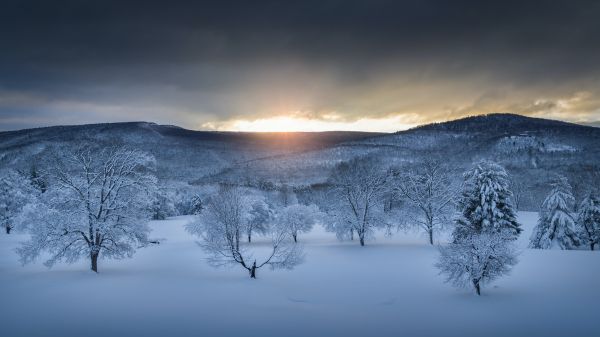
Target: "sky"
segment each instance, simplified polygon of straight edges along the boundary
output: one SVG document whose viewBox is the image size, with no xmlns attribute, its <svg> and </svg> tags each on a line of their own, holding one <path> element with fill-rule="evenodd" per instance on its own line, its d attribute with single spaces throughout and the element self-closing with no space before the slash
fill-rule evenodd
<svg viewBox="0 0 600 337">
<path fill-rule="evenodd" d="M 0 6 L 0 131 L 52 125 L 131 121 L 147 121 L 199 130 L 265 131 L 313 131 L 334 130 L 397 131 L 420 124 L 494 112 L 507 112 L 584 123 L 600 122 L 600 0 L 517 1 L 435 0 L 391 1 L 313 0 L 297 1 L 119 1 L 103 0 L 51 1 L 3 0 Z"/>
</svg>

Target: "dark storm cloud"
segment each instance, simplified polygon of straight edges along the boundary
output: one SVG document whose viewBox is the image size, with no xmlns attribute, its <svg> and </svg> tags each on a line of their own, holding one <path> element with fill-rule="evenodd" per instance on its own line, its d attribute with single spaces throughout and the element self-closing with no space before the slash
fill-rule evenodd
<svg viewBox="0 0 600 337">
<path fill-rule="evenodd" d="M 510 108 L 528 114 L 537 100 L 545 98 L 554 110 L 559 100 L 571 99 L 583 91 L 597 103 L 600 72 L 600 2 L 596 1 L 316 1 L 216 1 L 212 2 L 144 1 L 9 1 L 2 2 L 0 12 L 0 128 L 9 128 L 13 125 L 43 123 L 43 119 L 77 122 L 126 119 L 151 119 L 194 127 L 208 121 L 278 113 L 277 109 L 300 110 L 317 116 L 324 111 L 337 111 L 344 119 L 395 114 L 429 114 L 422 121 L 466 112 L 477 113 L 483 99 L 487 105 L 481 110 Z M 441 102 L 437 105 L 425 104 L 426 99 L 414 100 L 419 94 Z M 500 91 L 506 104 L 488 98 Z M 590 114 L 600 107 L 592 104 Z"/>
</svg>

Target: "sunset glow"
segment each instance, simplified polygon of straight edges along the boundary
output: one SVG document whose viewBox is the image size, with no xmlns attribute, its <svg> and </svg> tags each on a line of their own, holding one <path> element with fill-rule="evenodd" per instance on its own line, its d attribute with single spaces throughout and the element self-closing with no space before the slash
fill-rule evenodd
<svg viewBox="0 0 600 337">
<path fill-rule="evenodd" d="M 334 131 L 361 131 L 384 132 L 393 132 L 401 130 L 405 130 L 416 125 L 403 122 L 402 118 L 398 116 L 381 118 L 364 118 L 353 121 L 348 121 L 330 120 L 283 116 L 275 116 L 275 117 L 247 120 L 243 119 L 224 122 L 219 124 L 209 123 L 203 124 L 201 128 L 210 130 L 225 131 L 256 132 L 298 132 L 302 131 L 307 132 Z"/>
</svg>

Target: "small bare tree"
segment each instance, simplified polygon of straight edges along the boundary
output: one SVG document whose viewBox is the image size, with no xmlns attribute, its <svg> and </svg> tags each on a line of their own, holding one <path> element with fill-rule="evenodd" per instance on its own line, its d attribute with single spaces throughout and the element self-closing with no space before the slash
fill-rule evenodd
<svg viewBox="0 0 600 337">
<path fill-rule="evenodd" d="M 320 211 L 316 205 L 293 204 L 282 208 L 278 211 L 274 220 L 276 226 L 281 231 L 289 233 L 295 242 L 297 242 L 298 233 L 309 233 L 320 217 Z"/>
<path fill-rule="evenodd" d="M 205 210 L 199 220 L 187 225 L 187 229 L 191 234 L 199 236 L 202 240 L 199 244 L 209 256 L 208 261 L 212 266 L 221 266 L 229 264 L 238 264 L 247 270 L 251 278 L 256 278 L 256 270 L 267 265 L 274 269 L 276 268 L 291 269 L 303 261 L 302 248 L 291 241 L 287 232 L 275 230 L 271 232 L 271 242 L 269 251 L 261 262 L 257 262 L 250 250 L 251 245 L 241 242 L 246 230 L 250 205 L 239 188 L 228 186 L 222 186 L 217 193 L 208 200 Z"/>
<path fill-rule="evenodd" d="M 457 287 L 466 287 L 473 286 L 477 295 L 481 295 L 481 286 L 509 273 L 513 266 L 517 264 L 517 252 L 514 246 L 513 234 L 507 230 L 501 230 L 500 232 L 490 233 L 483 233 L 472 235 L 463 239 L 458 242 L 453 242 L 445 246 L 440 246 L 440 257 L 436 265 L 439 269 L 441 274 L 445 275 L 446 281 Z"/>
<path fill-rule="evenodd" d="M 509 186 L 513 194 L 513 198 L 512 198 L 515 208 L 517 211 L 523 207 L 523 203 L 525 200 L 526 195 L 528 190 L 524 182 L 520 181 L 516 177 L 512 177 L 510 181 Z"/>
<path fill-rule="evenodd" d="M 97 260 L 101 253 L 106 257 L 113 258 L 131 257 L 137 248 L 146 244 L 149 231 L 147 221 L 150 217 L 150 208 L 156 187 L 156 179 L 153 174 L 155 162 L 152 156 L 139 151 L 122 148 L 101 149 L 90 147 L 84 147 L 75 151 L 57 155 L 53 166 L 46 172 L 49 179 L 48 190 L 39 197 L 36 202 L 27 206 L 21 217 L 21 222 L 35 224 L 27 227 L 32 238 L 18 249 L 22 263 L 30 263 L 44 251 L 50 252 L 50 258 L 45 264 L 49 267 L 61 260 L 71 263 L 85 256 L 90 258 L 91 270 L 98 272 Z"/>
<path fill-rule="evenodd" d="M 441 229 L 448 222 L 454 207 L 453 203 L 456 197 L 456 187 L 452 185 L 446 168 L 442 166 L 439 161 L 429 160 L 426 161 L 414 171 L 406 174 L 395 174 L 395 189 L 401 197 L 408 201 L 409 209 L 408 213 L 413 223 L 423 229 L 428 234 L 429 242 L 433 246 L 434 236 L 434 231 Z"/>
<path fill-rule="evenodd" d="M 272 217 L 272 209 L 262 196 L 247 197 L 249 205 L 247 220 L 245 221 L 246 227 L 247 242 L 250 243 L 252 240 L 252 235 L 255 234 L 266 235 L 270 229 L 270 221 Z"/>
<path fill-rule="evenodd" d="M 373 234 L 374 229 L 385 226 L 383 211 L 384 204 L 381 199 L 387 188 L 387 173 L 379 171 L 377 166 L 367 159 L 356 159 L 349 162 L 344 162 L 335 167 L 330 178 L 330 182 L 334 188 L 335 196 L 339 202 L 339 206 L 330 210 L 330 218 L 333 224 L 329 229 L 335 231 L 338 238 L 353 237 L 356 231 L 361 246 L 365 246 L 365 240 Z"/>
</svg>

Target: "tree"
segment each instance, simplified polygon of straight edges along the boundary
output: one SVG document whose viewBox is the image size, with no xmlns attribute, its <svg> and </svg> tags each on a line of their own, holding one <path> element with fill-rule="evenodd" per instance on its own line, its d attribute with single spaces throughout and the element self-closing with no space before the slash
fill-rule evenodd
<svg viewBox="0 0 600 337">
<path fill-rule="evenodd" d="M 516 177 L 512 177 L 510 181 L 510 189 L 513 195 L 512 199 L 516 210 L 518 211 L 523 205 L 526 194 L 528 189 L 524 182 L 520 181 Z"/>
<path fill-rule="evenodd" d="M 36 224 L 28 227 L 32 238 L 17 249 L 23 264 L 31 262 L 46 250 L 51 257 L 44 263 L 49 267 L 60 261 L 71 263 L 83 257 L 90 257 L 91 270 L 98 272 L 97 260 L 101 253 L 105 258 L 118 258 L 131 257 L 138 247 L 147 244 L 149 229 L 146 222 L 150 217 L 151 204 L 156 188 L 156 179 L 153 174 L 155 162 L 153 157 L 143 152 L 121 148 L 99 149 L 87 146 L 54 158 L 54 165 L 46 172 L 49 179 L 48 190 L 39 197 L 36 201 L 25 208 L 21 218 L 24 223 Z"/>
<path fill-rule="evenodd" d="M 493 162 L 484 160 L 477 163 L 468 171 L 464 175 L 464 184 L 458 204 L 458 209 L 462 211 L 456 223 L 453 237 L 457 238 L 470 235 L 471 232 L 477 232 L 507 229 L 515 238 L 523 231 L 516 219 L 516 211 L 512 199 L 512 193 L 509 187 L 508 175 L 503 167 Z"/>
<path fill-rule="evenodd" d="M 0 225 L 5 228 L 6 234 L 10 234 L 16 223 L 18 215 L 26 204 L 30 202 L 31 199 L 35 197 L 36 191 L 27 179 L 22 175 L 16 171 L 9 169 L 0 172 Z"/>
<path fill-rule="evenodd" d="M 463 238 L 459 241 L 450 243 L 444 247 L 440 247 L 440 258 L 436 265 L 440 269 L 440 273 L 446 275 L 446 281 L 457 287 L 464 287 L 473 286 L 477 295 L 481 295 L 481 286 L 490 282 L 510 272 L 511 268 L 518 262 L 516 251 L 513 244 L 514 232 L 502 228 L 499 232 L 487 232 L 471 235 Z"/>
<path fill-rule="evenodd" d="M 189 211 L 188 209 L 189 214 L 194 215 L 198 215 L 202 213 L 203 207 L 204 209 L 203 202 L 201 196 L 196 194 L 192 198 L 189 205 Z"/>
<path fill-rule="evenodd" d="M 295 242 L 297 242 L 298 233 L 309 233 L 319 218 L 320 212 L 316 205 L 311 205 L 293 204 L 279 210 L 275 218 L 275 224 L 283 232 L 289 233 Z"/>
<path fill-rule="evenodd" d="M 289 205 L 297 203 L 297 199 L 295 194 L 293 188 L 288 185 L 282 182 L 278 189 L 279 191 L 279 199 L 282 205 L 285 207 Z"/>
<path fill-rule="evenodd" d="M 549 249 L 555 247 L 559 247 L 562 249 L 572 249 L 579 245 L 578 231 L 574 220 L 571 214 L 574 204 L 574 200 L 571 187 L 566 177 L 562 176 L 557 176 L 551 183 L 552 189 L 544 201 L 541 208 L 538 223 L 534 229 L 530 239 L 530 248 L 543 249 Z"/>
<path fill-rule="evenodd" d="M 440 273 L 446 275 L 446 281 L 456 286 L 465 286 L 472 285 L 479 296 L 482 285 L 508 273 L 517 262 L 517 256 L 514 247 L 514 242 L 521 231 L 520 226 L 515 219 L 515 209 L 510 199 L 511 195 L 508 185 L 507 174 L 501 166 L 489 161 L 483 161 L 478 163 L 470 170 L 465 173 L 465 181 L 459 206 L 461 214 L 456 221 L 456 226 L 452 234 L 452 241 L 446 247 L 440 247 L 440 257 L 436 266 L 440 269 Z"/>
<path fill-rule="evenodd" d="M 338 238 L 342 239 L 348 237 L 353 238 L 356 231 L 361 246 L 365 246 L 365 242 L 373 233 L 374 229 L 385 226 L 383 207 L 381 199 L 387 187 L 387 176 L 385 172 L 380 172 L 376 166 L 366 159 L 355 159 L 348 162 L 343 162 L 335 167 L 330 178 L 330 183 L 333 188 L 338 204 L 330 210 L 331 225 L 328 229 L 336 232 Z"/>
<path fill-rule="evenodd" d="M 269 231 L 269 223 L 272 217 L 272 211 L 268 203 L 264 199 L 263 197 L 250 197 L 248 201 L 249 203 L 249 209 L 247 214 L 247 218 L 245 222 L 246 226 L 246 230 L 247 240 L 250 243 L 252 240 L 252 234 L 257 233 L 262 235 L 266 235 Z"/>
<path fill-rule="evenodd" d="M 584 199 L 579 207 L 578 218 L 578 222 L 582 230 L 581 236 L 583 241 L 588 242 L 592 251 L 595 249 L 595 245 L 600 244 L 600 197 L 597 193 L 590 192 Z"/>
<path fill-rule="evenodd" d="M 433 246 L 434 230 L 441 229 L 448 219 L 452 212 L 455 193 L 446 169 L 437 161 L 427 160 L 415 171 L 404 175 L 396 174 L 396 178 L 395 190 L 409 203 L 409 212 L 412 222 L 424 230 L 428 234 L 429 242 Z"/>
<path fill-rule="evenodd" d="M 152 205 L 152 220 L 164 220 L 169 217 L 177 215 L 177 210 L 174 203 L 175 195 L 173 192 L 166 188 L 159 188 L 157 192 L 154 197 Z"/>
<path fill-rule="evenodd" d="M 221 186 L 218 192 L 209 198 L 204 212 L 198 220 L 187 225 L 187 230 L 193 235 L 199 236 L 202 240 L 199 244 L 209 256 L 209 264 L 216 266 L 231 264 L 238 264 L 248 271 L 251 278 L 256 278 L 256 271 L 264 266 L 269 266 L 274 269 L 278 268 L 291 269 L 301 262 L 303 257 L 301 248 L 289 240 L 289 236 L 283 231 L 271 231 L 270 248 L 262 261 L 258 263 L 250 250 L 250 244 L 244 245 L 241 240 L 247 225 L 248 214 L 250 207 L 240 188 L 229 186 Z"/>
<path fill-rule="evenodd" d="M 47 187 L 47 183 L 44 178 L 40 174 L 37 169 L 35 165 L 33 165 L 30 170 L 29 177 L 32 186 L 39 190 L 42 194 L 46 191 Z"/>
</svg>

